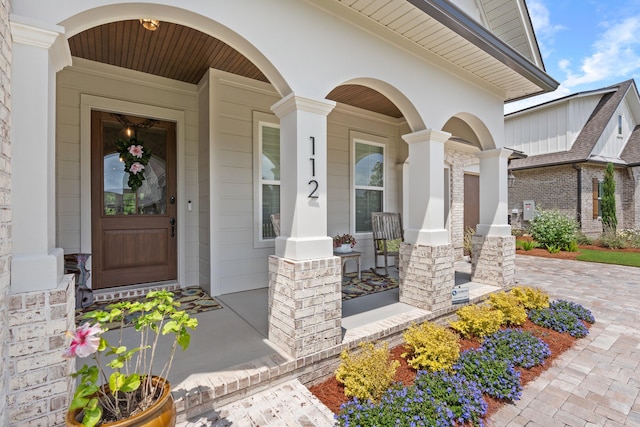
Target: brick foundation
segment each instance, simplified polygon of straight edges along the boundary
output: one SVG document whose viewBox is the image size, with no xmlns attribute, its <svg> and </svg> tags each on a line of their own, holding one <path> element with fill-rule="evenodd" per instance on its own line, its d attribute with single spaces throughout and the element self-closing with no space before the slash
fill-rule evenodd
<svg viewBox="0 0 640 427">
<path fill-rule="evenodd" d="M 68 343 L 65 337 L 65 331 L 74 329 L 75 304 L 74 280 L 72 275 L 66 275 L 56 289 L 8 295 L 9 321 L 9 387 L 7 399 L 9 418 L 9 425 L 35 425 L 52 426 L 63 425 L 73 387 L 73 380 L 69 374 L 74 371 L 75 360 L 61 358 Z"/>
<path fill-rule="evenodd" d="M 429 311 L 436 311 L 452 305 L 451 292 L 455 284 L 454 257 L 453 245 L 449 244 L 440 246 L 422 246 L 403 243 L 400 249 L 400 291 L 399 301 Z"/>
<path fill-rule="evenodd" d="M 515 236 L 493 237 L 487 237 L 474 235 L 473 238 L 471 281 L 477 282 L 489 285 L 505 288 L 509 288 L 515 285 Z"/>
<path fill-rule="evenodd" d="M 341 323 L 342 308 L 341 289 L 341 263 L 338 257 L 304 261 L 296 261 L 270 256 L 269 264 L 269 340 L 281 348 L 294 358 L 302 357 L 322 351 L 340 344 L 342 338 Z"/>
</svg>

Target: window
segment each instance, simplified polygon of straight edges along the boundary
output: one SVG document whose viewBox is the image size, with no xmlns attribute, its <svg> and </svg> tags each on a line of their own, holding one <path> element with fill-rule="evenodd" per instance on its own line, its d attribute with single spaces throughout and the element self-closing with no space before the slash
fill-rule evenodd
<svg viewBox="0 0 640 427">
<path fill-rule="evenodd" d="M 254 181 L 256 192 L 254 213 L 258 226 L 256 230 L 256 242 L 258 247 L 269 246 L 259 242 L 272 242 L 276 236 L 270 218 L 271 214 L 280 213 L 280 129 L 275 116 L 263 113 L 254 112 L 254 150 L 255 156 Z"/>
<path fill-rule="evenodd" d="M 354 139 L 354 143 L 353 148 L 354 152 L 353 159 L 354 193 L 355 233 L 372 231 L 371 220 L 371 212 L 380 212 L 384 210 L 384 200 L 385 180 L 384 174 L 385 168 L 384 157 L 384 145 L 370 141 L 358 139 Z"/>
<path fill-rule="evenodd" d="M 593 214 L 592 218 L 595 219 L 602 217 L 602 198 L 604 190 L 603 189 L 603 185 L 604 181 L 597 178 L 593 178 L 592 181 L 593 208 Z"/>
<path fill-rule="evenodd" d="M 617 117 L 617 134 L 620 136 L 624 135 L 623 134 L 623 120 L 622 114 L 619 114 Z"/>
</svg>

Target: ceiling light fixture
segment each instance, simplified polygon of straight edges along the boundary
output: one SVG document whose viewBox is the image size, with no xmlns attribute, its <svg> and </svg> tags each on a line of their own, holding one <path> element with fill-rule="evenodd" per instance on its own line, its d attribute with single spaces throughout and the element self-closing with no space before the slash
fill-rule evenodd
<svg viewBox="0 0 640 427">
<path fill-rule="evenodd" d="M 139 20 L 143 27 L 148 30 L 153 31 L 155 31 L 159 26 L 159 20 L 151 19 L 147 18 L 145 19 L 141 19 Z"/>
</svg>

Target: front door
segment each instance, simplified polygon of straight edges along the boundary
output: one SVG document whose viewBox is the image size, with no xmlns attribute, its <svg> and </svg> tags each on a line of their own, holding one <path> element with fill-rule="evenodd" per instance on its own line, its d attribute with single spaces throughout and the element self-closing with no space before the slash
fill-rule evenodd
<svg viewBox="0 0 640 427">
<path fill-rule="evenodd" d="M 92 111 L 91 169 L 92 245 L 92 288 L 97 289 L 177 279 L 176 174 L 176 123 L 98 111 Z"/>
<path fill-rule="evenodd" d="M 479 215 L 480 202 L 479 189 L 479 176 L 476 175 L 464 174 L 464 231 L 469 227 L 475 229 L 480 220 Z"/>
</svg>

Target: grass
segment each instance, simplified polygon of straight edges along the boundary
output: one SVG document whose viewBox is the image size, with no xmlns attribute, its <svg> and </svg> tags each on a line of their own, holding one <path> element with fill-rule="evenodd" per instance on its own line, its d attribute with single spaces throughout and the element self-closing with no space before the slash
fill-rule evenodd
<svg viewBox="0 0 640 427">
<path fill-rule="evenodd" d="M 640 252 L 619 252 L 603 251 L 587 249 L 580 249 L 580 253 L 576 259 L 581 261 L 602 263 L 629 266 L 640 267 Z"/>
</svg>

